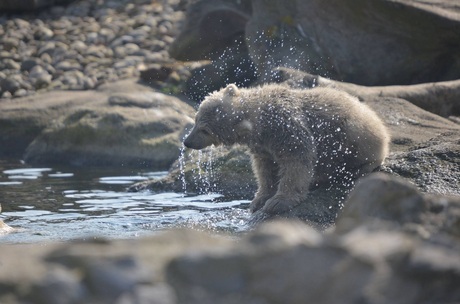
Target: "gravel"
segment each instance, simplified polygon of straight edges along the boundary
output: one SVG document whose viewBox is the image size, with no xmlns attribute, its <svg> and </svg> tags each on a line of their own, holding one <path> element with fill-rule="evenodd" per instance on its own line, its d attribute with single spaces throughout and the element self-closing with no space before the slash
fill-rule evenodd
<svg viewBox="0 0 460 304">
<path fill-rule="evenodd" d="M 30 95 L 41 90 L 84 90 L 93 89 L 104 83 L 132 77 L 139 77 L 140 71 L 152 65 L 159 66 L 173 62 L 166 51 L 176 35 L 183 19 L 185 4 L 182 0 L 78 0 L 66 6 L 56 6 L 31 13 L 17 14 L 0 14 L 0 98 L 12 98 Z"/>
</svg>

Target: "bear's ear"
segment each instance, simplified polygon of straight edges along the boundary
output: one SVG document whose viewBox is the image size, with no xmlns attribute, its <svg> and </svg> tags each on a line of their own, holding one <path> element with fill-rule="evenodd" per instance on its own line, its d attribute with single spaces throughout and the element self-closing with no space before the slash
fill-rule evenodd
<svg viewBox="0 0 460 304">
<path fill-rule="evenodd" d="M 239 95 L 239 91 L 238 87 L 234 84 L 229 84 L 224 90 L 225 95 L 227 96 L 234 97 Z"/>
</svg>

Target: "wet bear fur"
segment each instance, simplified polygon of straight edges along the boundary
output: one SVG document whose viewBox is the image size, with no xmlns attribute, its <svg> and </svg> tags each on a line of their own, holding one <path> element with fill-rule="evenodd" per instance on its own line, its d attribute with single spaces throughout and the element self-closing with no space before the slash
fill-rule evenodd
<svg viewBox="0 0 460 304">
<path fill-rule="evenodd" d="M 304 201 L 309 189 L 320 186 L 350 184 L 356 179 L 371 172 L 381 165 L 388 153 L 389 137 L 387 130 L 380 118 L 367 106 L 354 97 L 344 92 L 329 88 L 316 88 L 308 90 L 293 89 L 277 84 L 271 84 L 254 88 L 240 89 L 232 84 L 209 95 L 201 104 L 196 115 L 194 128 L 184 141 L 186 147 L 194 149 L 202 149 L 211 145 L 229 145 L 239 144 L 248 146 L 252 155 L 252 166 L 258 182 L 258 190 L 250 206 L 253 212 L 260 209 L 270 214 L 278 214 L 286 212 Z"/>
</svg>

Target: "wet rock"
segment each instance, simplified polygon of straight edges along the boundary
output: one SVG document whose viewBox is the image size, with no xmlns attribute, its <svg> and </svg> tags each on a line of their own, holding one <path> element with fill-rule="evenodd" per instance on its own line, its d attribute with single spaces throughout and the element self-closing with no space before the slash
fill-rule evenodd
<svg viewBox="0 0 460 304">
<path fill-rule="evenodd" d="M 130 191 L 139 191 L 148 190 L 156 192 L 172 191 L 179 192 L 185 191 L 189 194 L 195 194 L 213 191 L 217 191 L 229 199 L 252 199 L 257 187 L 254 175 L 251 168 L 250 156 L 246 148 L 239 147 L 231 148 L 209 148 L 202 152 L 191 151 L 181 156 L 172 166 L 169 175 L 163 179 L 149 181 L 138 183 L 129 188 Z M 202 178 L 196 178 L 201 174 Z"/>
</svg>

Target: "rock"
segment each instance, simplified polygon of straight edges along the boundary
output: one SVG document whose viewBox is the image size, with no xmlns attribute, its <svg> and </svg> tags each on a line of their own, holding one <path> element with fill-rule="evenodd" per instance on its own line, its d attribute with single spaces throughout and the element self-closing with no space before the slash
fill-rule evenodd
<svg viewBox="0 0 460 304">
<path fill-rule="evenodd" d="M 42 64 L 42 60 L 41 60 L 38 58 L 31 58 L 24 60 L 21 64 L 21 71 L 29 71 L 34 67 Z"/>
<path fill-rule="evenodd" d="M 209 64 L 196 68 L 191 71 L 191 75 L 187 80 L 185 88 L 185 93 L 188 97 L 197 102 L 201 102 L 209 93 L 220 89 L 231 83 L 233 83 L 240 87 L 246 87 L 253 83 L 257 78 L 257 73 L 256 68 L 248 55 L 247 49 L 245 45 L 242 41 L 235 40 L 233 44 L 226 49 L 223 53 Z"/>
<path fill-rule="evenodd" d="M 450 80 L 460 78 L 460 59 L 458 50 L 449 46 L 453 42 L 458 43 L 460 36 L 458 29 L 460 22 L 460 7 L 450 1 L 426 1 L 422 3 L 408 0 L 386 1 L 375 0 L 353 3 L 339 0 L 326 3 L 320 0 L 304 1 L 291 0 L 287 1 L 257 0 L 236 2 L 222 0 L 218 2 L 206 0 L 192 1 L 188 8 L 185 22 L 181 32 L 170 49 L 172 57 L 182 60 L 191 60 L 214 59 L 213 55 L 232 45 L 235 36 L 243 36 L 248 48 L 250 57 L 256 66 L 260 80 L 264 82 L 271 77 L 270 72 L 275 67 L 289 67 L 339 80 L 365 85 L 397 85 Z"/>
<path fill-rule="evenodd" d="M 12 78 L 2 78 L 4 79 L 0 79 L 0 87 L 2 92 L 8 92 L 13 93 L 20 89 L 21 87 L 21 86 L 20 82 Z"/>
<path fill-rule="evenodd" d="M 251 12 L 251 5 L 250 1 L 241 1 L 237 2 L 229 0 L 222 0 L 216 1 L 205 0 L 191 2 L 187 9 L 187 16 L 181 31 L 169 49 L 171 56 L 179 60 L 192 60 L 215 59 L 224 52 L 227 46 L 233 44 L 234 39 L 239 40 L 238 37 L 244 37 L 245 26 L 250 18 Z"/>
<path fill-rule="evenodd" d="M 20 64 L 15 61 L 11 59 L 4 59 L 2 63 L 2 67 L 3 69 L 18 70 L 20 69 Z"/>
<path fill-rule="evenodd" d="M 82 301 L 88 292 L 85 287 L 80 284 L 79 278 L 71 273 L 59 268 L 53 267 L 47 274 L 42 281 L 35 285 L 29 297 L 32 302 L 39 303 L 48 303 L 52 304 L 67 303 L 73 303 Z M 59 293 L 55 291 L 59 289 Z"/>
<path fill-rule="evenodd" d="M 39 65 L 34 65 L 36 66 L 32 67 L 29 73 L 29 78 L 35 89 L 38 89 L 46 87 L 50 84 L 52 80 L 52 76 L 44 69 Z"/>
<path fill-rule="evenodd" d="M 81 68 L 80 64 L 79 63 L 75 61 L 66 60 L 58 63 L 55 67 L 57 70 L 65 72 L 68 71 L 76 70 L 80 70 Z"/>
<path fill-rule="evenodd" d="M 44 25 L 38 27 L 34 33 L 34 37 L 38 40 L 47 40 L 53 37 L 54 36 L 54 32 L 50 29 L 48 28 Z"/>
<path fill-rule="evenodd" d="M 337 231 L 346 231 L 365 223 L 371 226 L 375 221 L 392 223 L 393 226 L 399 227 L 408 232 L 414 233 L 423 238 L 434 238 L 443 232 L 456 237 L 460 236 L 460 225 L 454 218 L 458 217 L 460 206 L 460 198 L 456 197 L 443 197 L 424 194 L 406 180 L 379 173 L 371 176 L 359 182 L 348 198 L 345 207 L 338 217 L 336 225 Z"/>
<path fill-rule="evenodd" d="M 18 89 L 17 91 L 15 91 L 13 96 L 16 97 L 23 97 L 28 95 L 28 91 L 22 88 Z"/>
<path fill-rule="evenodd" d="M 8 0 L 6 1 L 2 1 L 2 3 L 0 3 L 0 10 L 23 11 L 28 11 L 37 9 L 43 7 L 53 5 L 57 3 L 68 3 L 72 1 L 70 0 L 33 0 L 13 1 Z"/>
<path fill-rule="evenodd" d="M 213 1 L 203 0 L 205 1 L 195 1 L 187 8 L 187 17 L 181 32 L 175 39 L 169 49 L 169 54 L 174 58 L 180 60 L 213 60 L 210 64 L 195 69 L 187 82 L 185 90 L 188 97 L 195 101 L 200 102 L 209 93 L 231 83 L 235 83 L 241 86 L 249 86 L 257 77 L 256 68 L 249 56 L 244 36 L 245 25 L 250 18 L 251 10 L 250 0 L 238 2 L 225 0 Z"/>
<path fill-rule="evenodd" d="M 460 96 L 460 80 L 420 84 L 407 86 L 374 86 L 370 87 L 357 85 L 340 81 L 334 81 L 330 79 L 288 68 L 275 68 L 271 73 L 272 77 L 269 81 L 273 82 L 284 83 L 292 87 L 299 88 L 311 88 L 316 86 L 331 87 L 345 91 L 363 100 L 367 100 L 379 97 L 388 97 L 404 99 L 421 108 L 432 113 L 445 117 L 453 115 L 460 115 L 460 108 L 457 101 Z"/>
<path fill-rule="evenodd" d="M 76 90 L 83 90 L 87 89 L 94 88 L 95 85 L 93 80 L 90 78 L 84 75 L 81 71 L 77 70 L 69 70 L 65 72 L 57 79 L 55 80 L 59 81 L 62 85 L 63 86 L 59 89 Z"/>
<path fill-rule="evenodd" d="M 185 254 L 173 260 L 167 268 L 168 281 L 174 288 L 178 296 L 178 303 L 330 303 L 339 299 L 343 303 L 355 303 L 362 300 L 368 303 L 430 303 L 456 300 L 460 296 L 452 280 L 458 278 L 458 255 L 453 248 L 458 248 L 458 239 L 452 249 L 444 244 L 436 246 L 428 241 L 423 241 L 397 231 L 386 230 L 370 231 L 362 226 L 341 237 L 333 234 L 319 236 L 305 229 L 298 230 L 297 224 L 282 223 L 282 231 L 270 227 L 271 234 L 276 234 L 279 240 L 298 237 L 295 241 L 277 243 L 279 246 L 269 247 L 262 236 L 267 228 L 276 223 L 270 223 L 253 232 L 249 239 L 244 239 L 238 246 L 226 251 L 206 250 L 200 253 Z M 430 284 L 435 277 L 441 284 Z M 441 279 L 445 274 L 449 279 Z M 426 289 L 425 284 L 432 287 Z"/>
<path fill-rule="evenodd" d="M 253 195 L 257 188 L 255 178 L 251 168 L 250 160 L 250 156 L 247 150 L 241 147 L 234 147 L 229 149 L 225 148 L 209 148 L 200 152 L 195 151 L 183 154 L 172 166 L 169 175 L 163 179 L 149 181 L 138 183 L 129 188 L 129 191 L 139 191 L 148 190 L 156 192 L 163 192 L 167 191 L 184 192 L 188 194 L 194 194 L 203 193 L 211 191 L 217 191 L 222 194 L 228 199 L 252 199 Z"/>
<path fill-rule="evenodd" d="M 145 81 L 147 82 L 152 81 L 165 81 L 168 77 L 173 71 L 173 68 L 169 66 L 152 66 L 140 71 L 140 78 Z"/>
<path fill-rule="evenodd" d="M 5 149 L 0 148 L 0 155 L 21 157 L 30 163 L 56 163 L 75 165 L 89 165 L 108 166 L 113 164 L 140 167 L 150 166 L 154 170 L 167 170 L 179 156 L 181 141 L 180 137 L 185 126 L 192 121 L 193 108 L 176 98 L 164 95 L 144 86 L 137 84 L 131 79 L 113 84 L 102 86 L 96 91 L 66 93 L 57 91 L 17 100 L 10 104 L 3 104 L 0 119 L 1 130 L 0 135 L 1 147 L 9 147 Z"/>
</svg>

